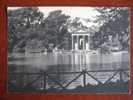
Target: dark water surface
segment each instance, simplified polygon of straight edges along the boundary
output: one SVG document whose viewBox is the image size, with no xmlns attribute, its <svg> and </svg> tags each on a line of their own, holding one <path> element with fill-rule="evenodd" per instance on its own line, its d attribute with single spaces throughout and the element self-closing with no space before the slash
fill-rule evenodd
<svg viewBox="0 0 133 100">
<path fill-rule="evenodd" d="M 31 54 L 10 54 L 8 58 L 8 71 L 9 73 L 14 72 L 26 72 L 31 73 L 46 72 L 51 73 L 70 72 L 76 72 L 81 71 L 85 69 L 89 71 L 92 70 L 111 70 L 115 69 L 116 70 L 120 68 L 127 69 L 125 68 L 129 68 L 129 53 L 127 52 L 116 52 L 118 53 L 106 54 L 100 54 L 80 53 L 53 53 L 41 54 L 37 53 Z M 79 74 L 51 74 L 51 78 L 52 77 L 59 82 L 64 85 L 66 84 L 76 77 Z M 90 72 L 91 74 L 92 75 L 97 78 L 102 82 L 104 83 L 114 72 Z M 22 82 L 26 84 L 26 82 L 30 81 L 37 77 L 37 76 L 34 75 L 30 76 L 30 75 L 27 77 L 23 77 L 23 79 L 18 76 L 13 76 L 9 77 L 9 80 L 15 80 L 15 83 Z M 82 86 L 83 84 L 83 77 L 81 76 L 71 84 L 70 85 L 68 88 L 72 89 L 73 88 L 80 85 Z M 52 86 L 59 88 L 57 84 L 48 79 L 47 80 L 47 88 L 51 87 Z M 88 76 L 87 77 L 87 82 L 91 84 L 97 84 L 97 82 L 92 78 Z M 33 85 L 36 87 L 41 88 L 41 81 L 39 81 L 35 84 Z M 117 80 L 119 76 L 116 75 L 114 79 L 111 81 L 115 81 Z"/>
</svg>

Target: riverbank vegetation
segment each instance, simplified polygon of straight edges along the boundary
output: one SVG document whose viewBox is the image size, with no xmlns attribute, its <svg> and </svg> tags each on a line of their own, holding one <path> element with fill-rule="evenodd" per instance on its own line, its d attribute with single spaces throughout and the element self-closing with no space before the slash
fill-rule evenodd
<svg viewBox="0 0 133 100">
<path fill-rule="evenodd" d="M 104 7 L 100 8 L 95 8 L 95 10 L 101 14 L 97 16 L 97 18 L 92 22 L 97 23 L 98 27 L 92 26 L 93 30 L 90 31 L 87 27 L 83 25 L 83 23 L 79 21 L 81 19 L 79 18 L 71 19 L 71 16 L 65 14 L 60 10 L 51 11 L 48 16 L 47 16 L 38 9 L 40 8 L 34 7 L 25 7 L 14 10 L 8 10 L 7 14 L 8 16 L 8 50 L 10 53 L 15 52 L 24 52 L 32 50 L 32 51 L 37 52 L 41 52 L 50 51 L 55 48 L 57 49 L 61 49 L 70 50 L 71 48 L 71 32 L 68 30 L 73 27 L 77 29 L 88 29 L 91 35 L 91 49 L 105 48 L 106 47 L 108 52 L 112 47 L 118 47 L 120 51 L 121 50 L 128 50 L 129 46 L 129 23 L 130 19 L 129 14 L 129 9 L 127 8 L 114 8 L 116 7 L 108 8 Z M 89 25 L 89 18 L 85 20 Z"/>
</svg>

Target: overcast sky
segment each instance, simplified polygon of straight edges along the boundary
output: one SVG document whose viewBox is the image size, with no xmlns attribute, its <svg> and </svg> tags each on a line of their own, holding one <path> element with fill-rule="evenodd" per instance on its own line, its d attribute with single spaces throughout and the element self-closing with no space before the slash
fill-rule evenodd
<svg viewBox="0 0 133 100">
<path fill-rule="evenodd" d="M 46 6 L 44 7 L 38 7 L 40 11 L 44 14 L 44 17 L 47 17 L 50 12 L 56 10 L 62 10 L 62 14 L 63 13 L 72 17 L 69 18 L 75 19 L 73 18 L 78 17 L 82 19 L 88 19 L 92 22 L 87 23 L 89 22 L 83 21 L 82 20 L 82 24 L 88 27 L 91 27 L 92 29 L 92 26 L 97 26 L 97 23 L 92 23 L 94 22 L 91 20 L 95 20 L 96 16 L 100 14 L 94 9 L 96 7 L 76 7 L 78 6 L 74 7 L 70 7 L 66 6 L 68 7 L 64 6 L 66 7 L 61 6 L 63 7 L 59 6 L 54 7 L 52 6 Z M 23 7 L 8 7 L 8 9 L 13 10 L 18 9 Z"/>
<path fill-rule="evenodd" d="M 49 13 L 50 12 L 56 10 L 62 10 L 63 13 L 71 16 L 71 18 L 79 17 L 82 18 L 86 18 L 84 19 L 88 18 L 92 19 L 96 17 L 95 16 L 99 14 L 95 9 L 94 11 L 94 7 L 53 7 L 48 6 L 44 7 L 39 7 L 39 10 L 44 13 L 44 15 L 46 18 Z M 8 7 L 8 9 L 17 9 L 21 7 L 19 7 Z"/>
</svg>

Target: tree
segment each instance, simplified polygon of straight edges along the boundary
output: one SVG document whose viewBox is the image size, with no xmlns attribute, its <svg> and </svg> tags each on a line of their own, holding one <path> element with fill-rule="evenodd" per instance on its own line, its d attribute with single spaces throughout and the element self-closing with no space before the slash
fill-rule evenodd
<svg viewBox="0 0 133 100">
<path fill-rule="evenodd" d="M 41 25 L 41 23 L 43 19 L 43 15 L 39 10 L 38 8 L 34 7 L 28 7 L 30 8 L 25 7 L 23 8 L 22 8 L 15 10 L 8 10 L 8 36 L 9 52 L 11 52 L 15 49 L 13 48 L 20 48 L 20 50 L 24 51 L 23 48 L 25 47 L 27 39 L 28 39 L 31 35 L 32 37 L 31 32 L 27 32 L 27 30 L 32 29 L 33 29 L 34 26 L 38 26 L 40 23 Z"/>
<path fill-rule="evenodd" d="M 35 7 L 25 8 L 26 7 L 15 10 L 9 10 L 8 13 L 8 33 L 9 51 L 11 52 L 15 51 L 14 50 L 18 52 L 25 52 L 25 48 L 26 48 L 28 44 L 28 47 L 32 47 L 33 45 L 31 44 L 36 44 L 35 47 L 38 47 L 38 45 L 41 45 L 37 43 L 41 43 L 42 47 L 44 47 L 48 49 L 51 46 L 48 44 L 53 44 L 53 47 L 63 48 L 67 46 L 65 45 L 68 45 L 68 39 L 70 35 L 68 31 L 67 24 L 66 24 L 69 18 L 70 17 L 62 13 L 62 11 L 60 10 L 53 11 L 49 13 L 48 17 L 44 18 L 42 12 L 40 12 L 38 8 Z"/>
<path fill-rule="evenodd" d="M 44 27 L 46 34 L 46 38 L 48 39 L 48 43 L 53 43 L 54 45 L 54 47 L 63 48 L 63 44 L 67 37 L 68 39 L 69 35 L 69 32 L 68 34 L 67 26 L 66 24 L 70 16 L 68 16 L 64 14 L 63 15 L 61 10 L 57 10 L 55 11 L 50 12 L 47 18 L 45 19 L 44 20 L 42 24 L 42 27 Z"/>
<path fill-rule="evenodd" d="M 129 20 L 130 22 L 129 17 L 130 19 L 129 14 L 129 9 L 126 7 L 121 8 L 117 7 L 112 7 L 110 8 L 104 7 L 100 8 L 96 8 L 97 11 L 101 13 L 101 14 L 98 18 L 96 22 L 99 23 L 100 27 L 98 32 L 97 32 L 93 35 L 94 47 L 96 47 L 96 48 L 101 45 L 105 42 L 108 42 L 109 40 L 109 36 L 111 35 L 113 39 L 117 37 L 118 37 L 118 40 L 122 48 L 121 49 L 123 50 L 128 48 L 129 46 Z"/>
</svg>

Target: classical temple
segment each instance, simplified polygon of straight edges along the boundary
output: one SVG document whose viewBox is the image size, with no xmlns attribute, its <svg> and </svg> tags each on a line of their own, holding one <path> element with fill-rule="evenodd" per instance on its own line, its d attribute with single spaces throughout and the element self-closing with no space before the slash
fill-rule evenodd
<svg viewBox="0 0 133 100">
<path fill-rule="evenodd" d="M 90 49 L 90 43 L 89 45 L 90 38 L 90 34 L 87 32 L 75 32 L 71 34 L 72 42 L 72 50 L 75 51 L 80 50 L 85 51 L 89 51 Z"/>
<path fill-rule="evenodd" d="M 77 25 L 76 27 L 74 26 L 70 26 L 72 25 L 68 26 L 68 30 L 71 34 L 71 47 L 72 51 L 90 51 L 90 31 L 92 30 L 89 29 L 90 25 L 89 24 L 86 20 L 81 18 L 77 18 L 76 21 L 77 23 L 81 23 L 80 24 L 77 28 Z"/>
</svg>

